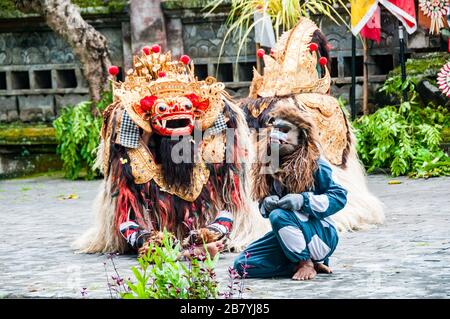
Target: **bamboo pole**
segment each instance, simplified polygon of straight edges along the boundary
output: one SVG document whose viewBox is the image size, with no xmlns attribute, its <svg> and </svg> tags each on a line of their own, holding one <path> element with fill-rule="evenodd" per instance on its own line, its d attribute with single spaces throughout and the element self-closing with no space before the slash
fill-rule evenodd
<svg viewBox="0 0 450 319">
<path fill-rule="evenodd" d="M 352 82 L 350 94 L 351 108 L 351 117 L 353 121 L 356 117 L 357 113 L 356 104 L 356 36 L 352 35 L 352 60 L 351 64 Z"/>
<path fill-rule="evenodd" d="M 369 114 L 368 103 L 368 86 L 369 82 L 368 69 L 368 44 L 366 39 L 364 37 L 363 44 L 363 76 L 364 80 L 363 85 L 363 114 L 365 115 Z"/>
</svg>

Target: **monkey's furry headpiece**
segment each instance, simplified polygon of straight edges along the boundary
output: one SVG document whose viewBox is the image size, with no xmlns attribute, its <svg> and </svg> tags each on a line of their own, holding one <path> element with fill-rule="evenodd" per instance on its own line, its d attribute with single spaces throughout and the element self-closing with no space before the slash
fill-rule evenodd
<svg viewBox="0 0 450 319">
<path fill-rule="evenodd" d="M 345 116 L 336 99 L 326 94 L 330 91 L 331 79 L 327 64 L 328 49 L 326 43 L 315 43 L 321 42 L 320 31 L 314 22 L 306 18 L 301 18 L 294 28 L 284 33 L 270 54 L 263 57 L 265 66 L 263 76 L 254 69 L 254 77 L 251 85 L 249 99 L 244 104 L 250 116 L 258 118 L 266 111 L 283 99 L 292 97 L 294 102 L 301 110 L 311 114 L 313 120 L 318 130 L 318 136 L 320 144 L 327 159 L 333 164 L 345 166 L 350 141 L 349 130 Z"/>
</svg>

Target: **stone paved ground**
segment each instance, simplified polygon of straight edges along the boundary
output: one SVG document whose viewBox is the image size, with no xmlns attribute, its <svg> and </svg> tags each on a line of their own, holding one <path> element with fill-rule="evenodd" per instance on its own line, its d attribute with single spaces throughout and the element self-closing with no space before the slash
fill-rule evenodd
<svg viewBox="0 0 450 319">
<path fill-rule="evenodd" d="M 450 178 L 443 178 L 424 180 L 399 179 L 403 182 L 398 185 L 388 185 L 389 177 L 379 175 L 369 177 L 370 187 L 387 206 L 387 219 L 384 225 L 368 231 L 342 234 L 340 244 L 331 261 L 335 271 L 333 275 L 320 275 L 316 280 L 308 282 L 294 282 L 288 279 L 246 280 L 246 287 L 251 288 L 243 297 L 248 298 L 448 298 L 450 294 Z M 100 181 L 70 181 L 53 178 L 35 178 L 0 181 L 0 216 L 2 223 L 0 239 L 0 297 L 81 297 L 80 289 L 87 286 L 90 298 L 109 298 L 104 268 L 105 255 L 75 255 L 70 248 L 70 243 L 91 224 L 90 207 Z M 131 256 L 121 256 L 115 259 L 122 276 L 128 276 L 130 266 L 136 264 L 135 258 Z M 218 273 L 222 283 L 226 283 L 227 267 L 231 265 L 235 254 L 226 254 L 220 261 Z M 76 193 L 79 198 L 64 200 L 60 197 Z"/>
</svg>

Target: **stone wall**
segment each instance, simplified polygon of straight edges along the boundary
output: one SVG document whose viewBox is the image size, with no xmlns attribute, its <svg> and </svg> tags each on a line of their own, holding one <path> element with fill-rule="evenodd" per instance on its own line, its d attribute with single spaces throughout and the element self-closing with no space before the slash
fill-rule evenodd
<svg viewBox="0 0 450 319">
<path fill-rule="evenodd" d="M 61 108 L 69 104 L 74 104 L 89 99 L 87 85 L 82 73 L 81 67 L 70 48 L 64 40 L 49 30 L 40 18 L 35 17 L 16 19 L 0 19 L 0 122 L 6 123 L 15 121 L 28 122 L 50 122 L 58 115 Z M 89 16 L 85 18 L 107 37 L 113 63 L 123 66 L 124 49 L 123 30 L 129 28 L 128 15 L 116 15 L 114 16 Z"/>
<path fill-rule="evenodd" d="M 12 19 L 0 19 L 0 178 L 9 178 L 28 174 L 61 169 L 62 163 L 56 153 L 56 145 L 55 132 L 50 123 L 56 118 L 63 107 L 76 104 L 89 99 L 87 84 L 82 74 L 81 65 L 66 42 L 50 30 L 41 18 L 32 16 Z M 117 14 L 101 15 L 89 14 L 85 16 L 89 23 L 107 37 L 112 63 L 123 66 L 124 57 L 130 57 L 130 26 L 128 14 Z"/>
<path fill-rule="evenodd" d="M 0 179 L 5 178 L 17 177 L 22 175 L 38 173 L 61 169 L 62 163 L 59 157 L 55 152 L 56 144 L 55 133 L 54 128 L 47 124 L 32 124 L 34 125 L 19 123 L 13 124 L 0 124 Z"/>
<path fill-rule="evenodd" d="M 238 60 L 237 58 L 238 44 L 236 39 L 230 38 L 223 45 L 223 40 L 227 30 L 226 21 L 229 11 L 229 6 L 223 6 L 207 16 L 205 8 L 207 0 L 170 1 L 152 0 L 145 1 L 131 0 L 128 13 L 100 14 L 86 14 L 85 18 L 108 38 L 113 63 L 126 70 L 130 67 L 131 55 L 138 52 L 145 45 L 160 43 L 164 49 L 170 49 L 176 57 L 184 53 L 193 58 L 198 76 L 202 78 L 211 75 L 226 83 L 227 89 L 236 97 L 246 96 L 252 76 L 252 68 L 256 65 L 255 46 L 251 32 Z M 51 121 L 57 116 L 62 106 L 79 102 L 88 98 L 88 90 L 78 62 L 74 57 L 72 51 L 63 40 L 50 31 L 39 17 L 32 16 L 18 19 L 0 19 L 0 122 L 23 121 L 21 122 Z M 369 96 L 372 103 L 376 101 L 376 90 L 385 79 L 388 72 L 398 65 L 399 53 L 397 30 L 397 21 L 387 12 L 382 13 L 383 25 L 382 40 L 380 45 L 370 42 L 369 59 Z M 345 26 L 338 26 L 328 19 L 321 17 L 315 17 L 315 21 L 319 24 L 333 46 L 331 74 L 333 79 L 332 95 L 341 96 L 348 100 L 351 80 L 351 35 Z M 417 52 L 435 50 L 440 46 L 439 37 L 430 37 L 421 29 L 408 38 L 408 56 Z M 357 100 L 361 100 L 362 94 L 363 50 L 361 42 L 357 40 Z"/>
</svg>

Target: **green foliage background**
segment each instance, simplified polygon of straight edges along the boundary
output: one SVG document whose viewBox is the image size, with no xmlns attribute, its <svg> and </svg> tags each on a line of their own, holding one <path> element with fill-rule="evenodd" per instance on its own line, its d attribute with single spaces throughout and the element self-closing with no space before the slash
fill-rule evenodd
<svg viewBox="0 0 450 319">
<path fill-rule="evenodd" d="M 409 90 L 409 100 L 398 105 L 386 106 L 377 110 L 374 114 L 363 116 L 353 122 L 357 139 L 357 148 L 359 156 L 368 169 L 368 173 L 378 169 L 388 169 L 393 176 L 407 175 L 416 178 L 421 177 L 425 178 L 446 175 L 450 175 L 450 157 L 441 149 L 442 135 L 443 129 L 450 127 L 450 112 L 446 108 L 428 103 L 421 103 L 415 92 L 415 79 L 409 76 L 404 83 L 399 77 L 395 76 L 387 79 L 380 91 L 390 95 L 396 95 L 399 101 L 403 89 Z"/>
<path fill-rule="evenodd" d="M 102 119 L 101 115 L 94 117 L 91 111 L 92 101 L 82 102 L 75 106 L 69 106 L 62 110 L 61 114 L 53 123 L 56 133 L 56 138 L 58 142 L 57 151 L 63 162 L 63 168 L 66 178 L 72 179 L 76 179 L 84 175 L 84 179 L 94 179 L 99 173 L 93 168 L 96 157 L 96 152 L 99 142 Z M 112 96 L 110 92 L 106 92 L 101 100 L 97 105 L 100 114 L 112 101 Z"/>
</svg>

